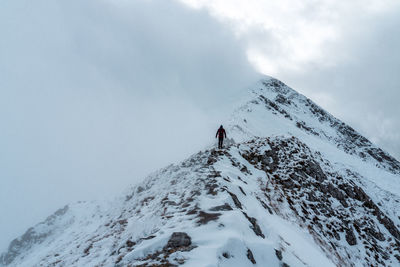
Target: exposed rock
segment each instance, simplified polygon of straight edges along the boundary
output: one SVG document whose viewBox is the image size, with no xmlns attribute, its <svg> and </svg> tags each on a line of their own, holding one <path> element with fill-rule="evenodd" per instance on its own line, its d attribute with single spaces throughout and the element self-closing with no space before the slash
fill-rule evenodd
<svg viewBox="0 0 400 267">
<path fill-rule="evenodd" d="M 261 229 L 257 223 L 257 222 L 256 218 L 248 216 L 247 213 L 243 212 L 244 215 L 248 220 L 251 224 L 252 226 L 250 227 L 254 232 L 257 236 L 259 236 L 263 238 L 265 238 L 264 234 L 262 233 Z"/>
<path fill-rule="evenodd" d="M 270 100 L 264 96 L 263 95 L 259 95 L 258 99 L 263 102 L 264 102 L 266 108 L 270 110 L 273 109 L 275 114 L 278 114 L 275 112 L 277 112 L 281 114 L 285 117 L 291 120 L 292 120 L 292 117 L 288 114 L 286 110 L 280 107 L 274 102 Z"/>
<path fill-rule="evenodd" d="M 189 215 L 194 215 L 198 213 L 199 208 L 197 206 L 187 212 L 186 214 Z"/>
<path fill-rule="evenodd" d="M 319 136 L 319 133 L 317 132 L 312 128 L 308 126 L 307 126 L 305 122 L 301 121 L 299 122 L 300 121 L 296 122 L 296 127 L 297 127 L 306 131 L 314 135 Z"/>
<path fill-rule="evenodd" d="M 323 181 L 327 178 L 325 174 L 317 163 L 313 161 L 306 161 L 302 168 L 301 169 L 304 173 L 316 179 L 318 182 L 322 182 Z"/>
<path fill-rule="evenodd" d="M 249 259 L 252 264 L 256 264 L 256 262 L 253 255 L 252 251 L 249 249 L 247 249 L 247 253 L 246 255 L 248 259 Z"/>
<path fill-rule="evenodd" d="M 171 248 L 173 249 L 177 249 L 183 247 L 187 247 L 191 245 L 191 238 L 187 233 L 183 232 L 174 232 L 171 236 L 166 246 L 165 245 L 165 249 Z"/>
<path fill-rule="evenodd" d="M 137 193 L 141 193 L 142 192 L 146 190 L 141 186 L 138 186 L 137 189 Z"/>
<path fill-rule="evenodd" d="M 242 194 L 245 195 L 246 195 L 246 194 L 241 186 L 239 186 L 239 188 Z"/>
<path fill-rule="evenodd" d="M 379 210 L 377 210 L 377 217 L 380 223 L 382 223 L 385 227 L 396 239 L 400 241 L 400 232 L 398 228 L 395 225 L 392 220 L 385 215 Z"/>
<path fill-rule="evenodd" d="M 346 233 L 345 237 L 347 242 L 348 242 L 349 245 L 353 246 L 357 244 L 357 239 L 354 234 L 352 230 L 350 229 L 346 229 Z"/>
<path fill-rule="evenodd" d="M 278 94 L 275 99 L 275 101 L 281 104 L 287 105 L 291 105 L 292 103 L 292 101 L 291 101 L 281 94 Z"/>
<path fill-rule="evenodd" d="M 374 229 L 370 227 L 367 227 L 365 230 L 365 231 L 369 236 L 374 238 L 380 241 L 385 241 L 385 237 L 384 236 L 381 232 L 377 231 Z"/>
<path fill-rule="evenodd" d="M 124 255 L 120 255 L 116 262 L 116 267 L 131 266 L 140 266 L 144 267 L 157 266 L 172 267 L 179 266 L 174 263 L 178 263 L 180 265 L 185 263 L 185 257 L 175 257 L 171 259 L 171 255 L 177 251 L 185 252 L 186 251 L 190 251 L 196 247 L 192 245 L 191 238 L 187 233 L 183 232 L 174 232 L 171 236 L 168 242 L 162 250 L 156 251 L 136 260 L 143 262 L 145 262 L 138 265 L 133 265 L 122 262 L 123 256 Z"/>
<path fill-rule="evenodd" d="M 131 240 L 127 240 L 126 242 L 126 246 L 128 247 L 132 247 L 136 245 L 136 242 L 132 242 Z"/>
<path fill-rule="evenodd" d="M 222 255 L 223 257 L 228 259 L 229 258 L 232 256 L 227 252 L 223 252 Z"/>
<path fill-rule="evenodd" d="M 214 196 L 218 194 L 218 191 L 216 189 L 219 187 L 215 178 L 213 177 L 206 180 L 205 187 L 207 194 L 211 195 L 215 195 Z"/>
<path fill-rule="evenodd" d="M 93 244 L 92 242 L 89 246 L 84 249 L 84 254 L 87 255 L 89 254 L 90 250 L 93 246 Z"/>
<path fill-rule="evenodd" d="M 223 205 L 217 206 L 210 208 L 210 211 L 226 211 L 233 210 L 231 206 L 227 203 L 226 203 Z"/>
<path fill-rule="evenodd" d="M 296 187 L 296 183 L 293 180 L 289 179 L 285 179 L 287 180 L 282 180 L 281 182 L 284 187 L 290 189 L 294 188 Z"/>
<path fill-rule="evenodd" d="M 264 209 L 268 210 L 268 212 L 272 215 L 273 213 L 271 208 L 262 200 L 261 199 L 261 198 L 257 196 L 258 197 L 256 197 L 259 202 L 260 202 Z"/>
<path fill-rule="evenodd" d="M 232 199 L 234 203 L 237 208 L 242 209 L 242 205 L 241 203 L 235 194 L 228 191 L 228 192 L 232 198 Z"/>
<path fill-rule="evenodd" d="M 251 174 L 247 168 L 246 166 L 241 166 L 243 167 L 239 170 L 242 172 L 246 174 Z"/>
<path fill-rule="evenodd" d="M 276 250 L 275 248 L 275 253 L 277 257 L 280 261 L 283 259 L 282 255 L 282 251 L 280 250 Z"/>
<path fill-rule="evenodd" d="M 207 224 L 208 222 L 217 220 L 221 214 L 222 213 L 207 213 L 203 211 L 200 211 L 198 215 L 199 219 L 197 222 L 197 223 L 202 224 Z"/>
<path fill-rule="evenodd" d="M 156 237 L 155 235 L 151 235 L 143 238 L 140 238 L 140 240 L 148 240 L 152 239 Z"/>
<path fill-rule="evenodd" d="M 400 264 L 400 255 L 396 254 L 395 257 L 399 262 Z"/>
</svg>

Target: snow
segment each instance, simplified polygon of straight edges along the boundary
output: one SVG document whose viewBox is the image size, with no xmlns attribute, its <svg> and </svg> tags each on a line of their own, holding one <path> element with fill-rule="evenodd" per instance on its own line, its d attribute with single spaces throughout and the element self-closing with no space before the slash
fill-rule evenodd
<svg viewBox="0 0 400 267">
<path fill-rule="evenodd" d="M 351 227 L 340 218 L 344 213 L 352 221 L 363 220 L 368 216 L 371 229 L 376 229 L 385 237 L 385 241 L 377 241 L 376 245 L 385 248 L 392 246 L 394 237 L 381 223 L 378 218 L 367 214 L 362 202 L 355 200 L 348 201 L 352 206 L 346 207 L 336 198 L 329 196 L 326 200 L 336 213 L 330 216 L 317 213 L 309 208 L 304 212 L 304 206 L 314 204 L 306 196 L 309 192 L 307 188 L 298 188 L 299 194 L 292 205 L 288 199 L 293 196 L 273 182 L 277 179 L 292 179 L 287 172 L 296 169 L 304 158 L 294 153 L 275 172 L 263 169 L 263 164 L 272 164 L 274 159 L 268 158 L 267 162 L 250 162 L 244 155 L 255 152 L 259 155 L 266 155 L 274 149 L 271 144 L 289 143 L 288 151 L 299 151 L 318 165 L 328 177 L 323 183 L 339 183 L 338 177 L 344 178 L 339 182 L 360 187 L 393 223 L 400 228 L 400 215 L 398 208 L 400 201 L 400 176 L 390 161 L 379 161 L 368 154 L 360 158 L 361 153 L 376 146 L 357 137 L 350 142 L 336 127 L 342 123 L 328 113 L 320 112 L 308 99 L 270 77 L 256 84 L 252 93 L 244 97 L 243 104 L 234 111 L 228 129 L 228 136 L 236 142 L 223 151 L 208 147 L 180 163 L 171 165 L 152 174 L 141 184 L 127 189 L 121 196 L 111 201 L 99 202 L 85 202 L 70 204 L 64 214 L 55 214 L 51 219 L 32 227 L 36 236 L 45 236 L 39 239 L 31 238 L 18 248 L 12 262 L 8 266 L 124 266 L 144 264 L 160 264 L 165 257 L 170 263 L 188 266 L 281 266 L 285 263 L 292 266 L 363 266 L 378 264 L 378 262 L 369 262 L 371 250 L 362 244 L 365 238 L 355 231 L 356 245 L 349 245 L 344 232 L 337 233 L 339 240 L 316 232 L 316 228 L 307 221 L 306 211 L 326 224 L 321 226 L 324 232 L 329 233 L 329 227 Z M 185 232 L 191 237 L 192 247 L 171 252 L 164 249 L 173 232 Z M 393 266 L 400 263 L 391 253 L 385 261 Z M 226 204 L 230 206 L 231 210 L 211 210 Z M 249 250 L 255 259 L 253 264 Z M 205 212 L 203 223 L 201 212 Z"/>
</svg>

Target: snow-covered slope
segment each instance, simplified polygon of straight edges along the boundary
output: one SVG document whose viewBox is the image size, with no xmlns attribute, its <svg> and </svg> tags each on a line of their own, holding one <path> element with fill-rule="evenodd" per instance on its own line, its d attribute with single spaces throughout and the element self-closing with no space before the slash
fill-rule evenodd
<svg viewBox="0 0 400 267">
<path fill-rule="evenodd" d="M 234 112 L 229 128 L 230 144 L 225 150 L 208 149 L 199 152 L 183 162 L 169 166 L 151 175 L 141 184 L 129 189 L 119 198 L 107 203 L 83 202 L 66 206 L 12 242 L 8 251 L 1 255 L 0 264 L 8 266 L 172 266 L 176 265 L 195 266 L 400 266 L 400 213 L 398 209 L 400 201 L 400 163 L 353 130 L 304 97 L 277 80 L 268 78 L 257 84 L 248 101 Z"/>
<path fill-rule="evenodd" d="M 297 137 L 318 149 L 326 151 L 327 146 L 334 146 L 333 153 L 336 154 L 338 149 L 348 154 L 356 156 L 371 164 L 390 171 L 395 174 L 400 174 L 400 163 L 395 159 L 372 143 L 353 129 L 324 110 L 309 99 L 290 88 L 280 81 L 273 78 L 268 78 L 257 83 L 253 88 L 249 100 L 235 111 L 230 122 L 231 134 L 236 140 L 241 141 L 250 139 L 255 136 L 262 137 L 286 133 Z"/>
</svg>

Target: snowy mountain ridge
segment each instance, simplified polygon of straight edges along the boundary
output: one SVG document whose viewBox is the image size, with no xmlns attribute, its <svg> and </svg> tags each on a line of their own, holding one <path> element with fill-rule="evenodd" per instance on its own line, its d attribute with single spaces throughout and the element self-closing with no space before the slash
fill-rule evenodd
<svg viewBox="0 0 400 267">
<path fill-rule="evenodd" d="M 358 156 L 364 160 L 372 162 L 381 168 L 386 169 L 395 174 L 400 174 L 400 163 L 394 158 L 372 143 L 352 128 L 325 111 L 311 100 L 292 89 L 277 79 L 272 78 L 268 78 L 257 83 L 252 91 L 252 97 L 247 103 L 239 107 L 234 114 L 230 126 L 238 140 L 242 141 L 256 136 L 261 137 L 276 134 L 288 133 L 295 136 L 304 136 L 305 133 L 317 137 L 334 145 L 341 150 L 349 154 Z"/>
<path fill-rule="evenodd" d="M 224 151 L 211 148 L 197 153 L 181 163 L 171 165 L 151 175 L 140 184 L 127 190 L 123 196 L 108 203 L 82 202 L 66 206 L 13 241 L 0 258 L 0 266 L 229 266 L 400 266 L 400 212 L 398 208 L 400 201 L 400 163 L 349 127 L 306 98 L 276 79 L 267 78 L 256 85 L 249 100 L 235 110 L 228 128 L 229 145 Z"/>
</svg>

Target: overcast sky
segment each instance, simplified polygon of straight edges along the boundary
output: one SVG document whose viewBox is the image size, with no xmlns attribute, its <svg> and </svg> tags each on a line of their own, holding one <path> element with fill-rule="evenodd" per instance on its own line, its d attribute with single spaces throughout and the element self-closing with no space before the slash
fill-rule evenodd
<svg viewBox="0 0 400 267">
<path fill-rule="evenodd" d="M 246 43 L 246 51 L 249 60 L 258 71 L 276 77 L 312 99 L 331 113 L 346 122 L 400 160 L 400 109 L 398 103 L 400 96 L 400 33 L 400 0 L 355 0 L 347 1 L 325 0 L 303 0 L 299 1 L 283 0 L 248 1 L 236 0 L 180 0 L 197 10 L 206 9 L 220 22 L 230 26 L 236 36 Z"/>
<path fill-rule="evenodd" d="M 11 239 L 68 202 L 93 199 L 116 194 L 158 168 L 183 159 L 212 142 L 215 129 L 227 116 L 223 108 L 244 88 L 256 81 L 262 73 L 276 77 L 308 96 L 400 159 L 400 111 L 397 103 L 400 93 L 400 34 L 400 1 L 294 1 L 284 0 L 253 1 L 235 0 L 151 0 L 68 0 L 51 1 L 7 0 L 0 3 L 0 215 L 0 250 L 4 249 Z"/>
</svg>

